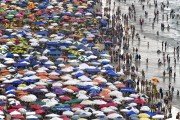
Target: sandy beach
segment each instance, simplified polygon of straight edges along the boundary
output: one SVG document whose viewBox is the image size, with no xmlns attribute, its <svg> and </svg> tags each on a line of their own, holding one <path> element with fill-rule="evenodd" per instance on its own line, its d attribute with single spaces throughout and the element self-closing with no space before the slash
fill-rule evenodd
<svg viewBox="0 0 180 120">
<path fill-rule="evenodd" d="M 159 22 L 157 22 L 153 30 L 152 28 L 152 24 L 151 24 L 153 17 L 154 6 L 153 5 L 150 9 L 149 6 L 145 4 L 147 2 L 143 3 L 145 6 L 145 10 L 148 11 L 148 18 L 143 20 L 145 20 L 145 24 L 143 25 L 142 30 L 139 24 L 139 18 L 143 16 L 144 18 L 144 13 L 142 9 L 142 4 L 138 2 L 138 0 L 134 0 L 126 1 L 126 3 L 123 1 L 119 2 L 118 0 L 112 0 L 111 3 L 111 7 L 113 10 L 114 6 L 113 3 L 115 2 L 116 10 L 119 5 L 122 14 L 127 14 L 128 12 L 128 8 L 132 3 L 135 5 L 137 18 L 136 22 L 130 19 L 129 21 L 130 23 L 131 24 L 136 26 L 136 30 L 140 35 L 141 40 L 140 41 L 136 39 L 132 40 L 130 40 L 130 48 L 129 52 L 133 54 L 133 47 L 138 49 L 142 57 L 141 61 L 139 64 L 139 69 L 138 74 L 141 75 L 141 69 L 145 70 L 146 75 L 146 79 L 150 80 L 152 77 L 156 77 L 160 79 L 162 81 L 157 85 L 159 89 L 161 86 L 165 92 L 168 91 L 168 86 L 170 82 L 175 89 L 172 105 L 177 108 L 174 108 L 174 111 L 176 111 L 175 115 L 180 108 L 180 104 L 179 103 L 180 97 L 176 95 L 176 91 L 180 89 L 180 80 L 179 82 L 180 76 L 180 65 L 179 61 L 176 62 L 176 66 L 174 66 L 174 60 L 173 62 L 174 53 L 173 55 L 174 47 L 180 46 L 177 43 L 177 38 L 179 35 L 179 25 L 175 25 L 175 21 L 179 21 L 179 19 L 166 21 L 162 19 L 161 15 L 160 14 Z M 158 61 L 159 57 L 162 60 L 163 53 L 157 54 L 157 50 L 159 50 L 163 51 L 162 48 L 162 43 L 163 41 L 168 43 L 166 53 L 167 54 L 172 58 L 171 63 L 173 67 L 173 72 L 176 72 L 176 78 L 172 77 L 169 77 L 167 73 L 165 77 L 163 77 L 163 71 L 168 69 L 166 68 L 168 68 L 167 64 L 159 66 L 158 65 Z M 161 31 L 161 28 L 160 23 L 164 22 L 167 27 L 167 24 L 172 24 L 171 28 L 168 32 L 167 30 Z M 170 1 L 170 7 L 176 7 L 174 1 Z M 108 3 L 107 5 L 105 1 L 103 2 L 104 4 L 103 5 L 107 7 Z M 147 65 L 146 61 L 147 57 L 149 61 Z M 159 31 L 159 35 L 158 37 L 156 33 L 158 31 Z M 150 0 L 150 3 L 153 4 L 153 0 Z M 114 14 L 112 10 L 111 11 L 111 15 Z M 158 1 L 158 5 L 162 2 Z M 135 62 L 132 64 L 136 64 Z M 168 11 L 164 11 L 167 12 L 168 14 Z M 149 47 L 148 45 L 149 42 Z"/>
</svg>

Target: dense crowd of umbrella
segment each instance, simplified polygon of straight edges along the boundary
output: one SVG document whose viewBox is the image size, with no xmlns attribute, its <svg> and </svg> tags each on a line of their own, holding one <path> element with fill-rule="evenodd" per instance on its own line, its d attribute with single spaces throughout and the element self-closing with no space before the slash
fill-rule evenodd
<svg viewBox="0 0 180 120">
<path fill-rule="evenodd" d="M 37 120 L 41 119 L 60 120 L 82 120 L 91 119 L 107 120 L 105 119 L 122 120 L 126 119 L 135 120 L 147 120 L 153 118 L 162 118 L 165 116 L 161 113 L 153 113 L 147 103 L 147 95 L 139 93 L 135 90 L 135 82 L 132 80 L 126 80 L 123 71 L 116 72 L 110 62 L 111 55 L 104 49 L 102 49 L 102 46 L 110 46 L 112 41 L 106 41 L 100 42 L 100 38 L 103 36 L 108 36 L 108 17 L 102 17 L 101 12 L 95 12 L 94 5 L 99 3 L 98 1 L 92 0 L 60 0 L 57 2 L 50 2 L 47 0 L 40 0 L 37 2 L 9 0 L 7 1 L 1 1 L 0 14 L 0 21 L 1 27 L 0 36 L 0 53 L 1 51 L 0 59 L 1 63 L 0 64 L 1 74 L 0 79 L 1 85 L 0 106 L 0 118 L 5 119 L 18 120 L 16 119 Z"/>
</svg>

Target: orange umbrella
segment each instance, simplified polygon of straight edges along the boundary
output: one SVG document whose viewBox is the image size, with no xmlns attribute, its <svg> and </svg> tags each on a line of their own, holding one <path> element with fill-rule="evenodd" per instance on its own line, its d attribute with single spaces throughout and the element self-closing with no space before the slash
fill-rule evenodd
<svg viewBox="0 0 180 120">
<path fill-rule="evenodd" d="M 11 72 L 9 70 L 5 69 L 0 71 L 2 72 L 1 73 Z"/>
<path fill-rule="evenodd" d="M 40 76 L 39 75 L 40 79 L 45 79 L 49 80 L 49 77 L 45 76 Z"/>
<path fill-rule="evenodd" d="M 22 95 L 17 97 L 19 99 L 24 96 L 26 95 Z"/>
<path fill-rule="evenodd" d="M 115 86 L 119 88 L 126 87 L 124 84 L 116 84 Z"/>
<path fill-rule="evenodd" d="M 24 92 L 20 92 L 20 93 L 17 94 L 19 95 L 28 95 L 28 94 Z"/>
<path fill-rule="evenodd" d="M 15 90 L 14 92 L 18 94 L 19 93 L 24 92 L 20 90 Z"/>
<path fill-rule="evenodd" d="M 159 79 L 154 77 L 153 79 L 152 77 L 152 81 L 158 83 L 161 81 Z"/>
<path fill-rule="evenodd" d="M 101 83 L 103 82 L 101 81 L 96 79 L 92 81 L 92 82 L 100 84 Z"/>
<path fill-rule="evenodd" d="M 66 88 L 73 90 L 74 92 L 78 92 L 79 90 L 77 87 L 73 86 L 67 86 Z"/>
<path fill-rule="evenodd" d="M 36 86 L 35 88 L 42 89 L 47 88 L 45 86 L 39 85 L 40 86 Z"/>
<path fill-rule="evenodd" d="M 24 74 L 26 72 L 23 70 L 19 70 L 18 73 L 20 74 Z"/>
<path fill-rule="evenodd" d="M 48 76 L 48 73 L 46 72 L 39 72 L 35 75 L 40 76 Z"/>
<path fill-rule="evenodd" d="M 103 98 L 106 99 L 110 99 L 110 93 L 109 95 L 110 91 L 107 89 L 103 89 L 100 93 L 99 95 Z"/>
<path fill-rule="evenodd" d="M 59 77 L 54 75 L 49 75 L 51 76 L 47 76 L 51 79 L 56 80 L 61 79 Z"/>
</svg>

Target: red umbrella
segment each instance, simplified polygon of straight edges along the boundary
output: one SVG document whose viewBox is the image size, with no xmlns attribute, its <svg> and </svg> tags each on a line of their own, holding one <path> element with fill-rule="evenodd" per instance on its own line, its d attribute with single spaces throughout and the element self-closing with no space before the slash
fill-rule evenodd
<svg viewBox="0 0 180 120">
<path fill-rule="evenodd" d="M 139 104 L 144 105 L 145 101 L 142 99 L 138 98 L 134 100 L 135 102 L 135 103 Z"/>
<path fill-rule="evenodd" d="M 80 104 L 76 104 L 71 107 L 73 108 L 80 108 L 80 109 L 84 108 L 84 105 Z"/>
<path fill-rule="evenodd" d="M 39 110 L 34 111 L 37 113 L 35 114 L 44 114 L 45 112 L 45 111 L 41 109 Z"/>
<path fill-rule="evenodd" d="M 3 111 L 4 109 L 4 108 L 0 106 L 0 111 Z"/>
<path fill-rule="evenodd" d="M 71 120 L 65 115 L 61 115 L 61 118 L 64 120 Z"/>
<path fill-rule="evenodd" d="M 19 111 L 16 109 L 9 109 L 8 112 L 10 113 L 14 111 Z"/>
<path fill-rule="evenodd" d="M 41 108 L 41 106 L 37 104 L 33 104 L 35 105 L 31 105 L 30 108 L 36 110 L 37 110 Z"/>
<path fill-rule="evenodd" d="M 1 21 L 3 21 L 3 22 L 7 23 L 11 22 L 9 20 L 5 19 Z"/>
<path fill-rule="evenodd" d="M 119 105 L 115 103 L 108 103 L 106 104 L 100 105 L 99 108 L 101 108 L 113 106 L 117 107 Z"/>
<path fill-rule="evenodd" d="M 60 96 L 59 99 L 66 101 L 71 100 L 71 98 L 67 96 Z"/>
<path fill-rule="evenodd" d="M 24 108 L 25 107 L 20 105 L 16 105 L 11 108 L 16 109 Z"/>
<path fill-rule="evenodd" d="M 25 117 L 21 115 L 16 115 L 11 117 L 14 119 L 23 119 Z"/>
</svg>

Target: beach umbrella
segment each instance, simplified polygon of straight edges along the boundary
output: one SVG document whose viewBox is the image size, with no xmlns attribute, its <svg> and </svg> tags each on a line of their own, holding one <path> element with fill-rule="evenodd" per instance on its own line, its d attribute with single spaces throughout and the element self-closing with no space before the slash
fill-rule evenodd
<svg viewBox="0 0 180 120">
<path fill-rule="evenodd" d="M 123 116 L 119 114 L 115 113 L 112 113 L 107 116 L 109 119 L 122 118 L 123 118 Z"/>
<path fill-rule="evenodd" d="M 33 115 L 28 115 L 30 116 L 26 116 L 26 119 L 38 119 L 38 117 Z"/>
<path fill-rule="evenodd" d="M 48 93 L 44 95 L 49 98 L 53 98 L 56 97 L 56 94 L 52 93 Z"/>
<path fill-rule="evenodd" d="M 48 118 L 59 117 L 59 115 L 52 113 L 53 114 L 48 114 L 44 116 Z"/>
<path fill-rule="evenodd" d="M 17 115 L 21 115 L 21 113 L 15 110 L 16 111 L 11 112 L 10 115 L 12 116 Z"/>
<path fill-rule="evenodd" d="M 138 120 L 150 120 L 152 119 L 146 118 L 141 118 Z"/>
<path fill-rule="evenodd" d="M 142 111 L 150 111 L 151 109 L 147 106 L 143 106 L 139 109 Z"/>
<path fill-rule="evenodd" d="M 159 79 L 154 77 L 153 79 L 152 77 L 152 81 L 156 83 L 159 83 L 161 81 Z"/>
<path fill-rule="evenodd" d="M 11 116 L 11 118 L 16 119 L 23 119 L 25 117 L 22 115 L 13 115 L 15 116 Z"/>
<path fill-rule="evenodd" d="M 139 98 L 138 98 L 134 100 L 135 103 L 143 105 L 145 102 L 143 99 Z"/>
<path fill-rule="evenodd" d="M 148 114 L 144 113 L 140 113 L 138 116 L 141 118 L 149 118 L 150 116 Z"/>
<path fill-rule="evenodd" d="M 8 98 L 6 96 L 2 95 L 0 95 L 0 100 L 6 100 Z"/>
<path fill-rule="evenodd" d="M 154 119 L 163 119 L 164 117 L 164 115 L 159 115 L 157 114 L 151 117 Z"/>
<path fill-rule="evenodd" d="M 70 111 L 65 111 L 64 110 L 63 115 L 72 116 L 74 115 L 74 113 Z"/>
<path fill-rule="evenodd" d="M 27 95 L 26 95 L 20 98 L 21 101 L 28 102 L 33 102 L 37 100 L 37 97 L 35 95 L 31 94 Z"/>
</svg>

